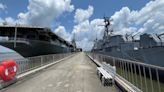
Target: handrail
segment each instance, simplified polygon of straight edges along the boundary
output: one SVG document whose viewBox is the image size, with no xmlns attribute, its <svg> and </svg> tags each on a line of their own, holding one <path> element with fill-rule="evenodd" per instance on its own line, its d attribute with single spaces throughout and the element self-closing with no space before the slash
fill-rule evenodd
<svg viewBox="0 0 164 92">
<path fill-rule="evenodd" d="M 98 60 L 100 63 L 105 62 L 110 64 L 116 66 L 116 68 L 117 74 L 118 74 L 128 81 L 135 85 L 137 87 L 144 91 L 148 92 L 152 92 L 156 91 L 159 92 L 163 92 L 164 90 L 162 86 L 163 86 L 163 82 L 164 80 L 162 78 L 164 77 L 163 72 L 164 74 L 164 67 L 162 67 L 154 65 L 144 63 L 130 60 L 122 59 L 123 58 L 118 58 L 102 54 L 96 53 L 89 53 L 92 58 Z"/>
</svg>

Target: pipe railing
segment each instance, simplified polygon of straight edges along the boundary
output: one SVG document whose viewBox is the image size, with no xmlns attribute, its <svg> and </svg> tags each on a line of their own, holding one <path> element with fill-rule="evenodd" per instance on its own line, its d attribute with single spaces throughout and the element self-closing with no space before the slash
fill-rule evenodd
<svg viewBox="0 0 164 92">
<path fill-rule="evenodd" d="M 34 69 L 45 65 L 51 63 L 56 62 L 56 61 L 64 58 L 73 54 L 75 53 L 66 53 L 64 54 L 59 54 L 45 55 L 33 57 L 30 57 L 26 59 L 19 59 L 21 60 L 17 59 L 16 61 L 19 67 L 18 75 L 19 74 L 20 74 Z"/>
<path fill-rule="evenodd" d="M 16 61 L 18 65 L 18 70 L 17 75 L 19 75 L 26 72 L 40 67 L 46 65 L 57 61 L 64 58 L 69 56 L 75 54 L 75 52 L 71 53 L 57 54 L 45 55 L 39 56 L 31 57 L 24 59 L 25 58 L 17 59 L 16 60 Z"/>
<path fill-rule="evenodd" d="M 144 92 L 164 92 L 164 78 L 163 80 L 164 74 L 164 67 L 161 67 L 144 63 L 139 62 L 135 61 L 128 60 L 114 57 L 106 55 L 95 53 L 87 53 L 94 59 L 95 59 L 101 63 L 104 62 L 108 63 L 113 66 L 116 66 L 116 70 L 117 74 L 118 74 L 135 86 L 137 87 Z"/>
</svg>

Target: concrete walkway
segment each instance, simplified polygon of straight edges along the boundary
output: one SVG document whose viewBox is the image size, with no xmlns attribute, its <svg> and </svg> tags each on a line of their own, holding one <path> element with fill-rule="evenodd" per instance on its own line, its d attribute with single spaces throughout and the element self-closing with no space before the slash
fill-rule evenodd
<svg viewBox="0 0 164 92">
<path fill-rule="evenodd" d="M 69 59 L 62 61 L 61 62 L 54 65 L 53 66 L 43 70 L 22 80 L 17 82 L 17 83 L 6 88 L 0 91 L 5 92 L 118 92 L 119 90 L 113 86 L 111 87 L 106 87 L 102 86 L 102 85 L 96 74 L 96 66 L 84 53 L 80 53 L 76 55 Z"/>
</svg>

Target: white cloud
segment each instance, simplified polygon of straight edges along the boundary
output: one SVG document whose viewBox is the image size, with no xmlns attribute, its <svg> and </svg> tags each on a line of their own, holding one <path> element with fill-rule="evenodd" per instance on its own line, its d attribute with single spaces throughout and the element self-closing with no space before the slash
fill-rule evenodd
<svg viewBox="0 0 164 92">
<path fill-rule="evenodd" d="M 83 48 L 83 50 L 88 51 L 93 47 L 93 41 L 90 41 L 86 38 L 82 39 L 81 41 L 77 41 L 76 43 L 77 47 Z"/>
<path fill-rule="evenodd" d="M 94 11 L 94 7 L 89 5 L 88 8 L 89 9 L 84 10 L 86 9 L 77 9 L 75 13 L 74 19 L 75 23 L 77 23 L 77 25 L 75 25 L 73 29 L 72 34 L 75 34 L 76 44 L 77 42 L 77 47 L 79 47 L 83 49 L 84 50 L 89 50 L 91 49 L 93 45 L 93 41 L 97 38 L 97 39 L 101 39 L 103 35 L 103 29 L 105 29 L 101 26 L 98 26 L 104 24 L 102 19 L 95 19 L 91 21 L 89 21 L 89 19 L 92 15 Z"/>
<path fill-rule="evenodd" d="M 19 22 L 11 17 L 7 17 L 4 19 L 0 18 L 0 25 L 4 25 L 5 22 L 7 25 L 14 25 Z"/>
<path fill-rule="evenodd" d="M 57 35 L 70 42 L 71 42 L 71 34 L 67 32 L 64 26 L 57 26 L 59 27 L 54 30 L 54 31 Z"/>
<path fill-rule="evenodd" d="M 72 5 L 71 4 L 71 0 L 29 0 L 29 4 L 27 8 L 28 10 L 27 12 L 23 13 L 19 13 L 18 16 L 20 22 L 26 24 L 36 25 L 43 26 L 49 26 L 55 18 L 56 18 L 60 15 L 65 12 L 72 12 L 74 10 L 74 6 Z"/>
<path fill-rule="evenodd" d="M 155 33 L 159 33 L 164 32 L 164 31 L 162 27 L 164 24 L 164 20 L 163 22 L 164 16 L 164 0 L 154 0 L 156 1 L 151 1 L 145 5 L 142 9 L 137 11 L 131 10 L 127 7 L 123 7 L 120 11 L 118 11 L 112 16 L 111 17 L 113 20 L 113 28 L 116 33 L 120 34 L 124 34 L 130 32 L 140 32 Z"/>
<path fill-rule="evenodd" d="M 1 3 L 0 4 L 0 10 L 4 10 L 8 7 L 7 6 Z"/>
<path fill-rule="evenodd" d="M 111 17 L 113 20 L 112 27 L 116 35 L 117 34 L 124 34 L 134 32 L 141 32 L 156 33 L 160 33 L 164 32 L 164 0 L 154 0 L 156 1 L 151 1 L 145 5 L 142 9 L 138 10 L 131 10 L 127 7 L 123 7 L 120 11 L 115 12 Z M 0 21 L 6 21 L 11 23 L 15 23 L 15 21 L 19 21 L 20 23 L 27 24 L 46 26 L 51 24 L 53 20 L 65 12 L 71 12 L 74 10 L 74 6 L 71 4 L 71 0 L 29 0 L 29 4 L 27 8 L 28 11 L 23 13 L 19 13 L 18 18 L 20 20 L 15 20 L 10 17 L 3 19 L 0 18 Z M 65 28 L 64 26 L 59 26 L 56 30 L 55 28 L 55 33 L 68 40 L 69 41 L 71 40 L 72 34 L 74 34 L 75 33 L 77 45 L 78 47 L 82 47 L 85 50 L 89 50 L 93 47 L 93 42 L 96 38 L 101 39 L 103 35 L 104 30 L 104 26 L 97 26 L 103 24 L 103 19 L 94 19 L 90 21 L 89 20 L 89 19 L 92 15 L 94 11 L 94 7 L 89 5 L 87 9 L 76 9 L 74 18 L 74 22 L 77 23 L 73 28 L 73 29 L 72 33 L 68 33 Z M 1 9 L 1 4 L 0 7 Z"/>
<path fill-rule="evenodd" d="M 142 9 L 135 11 L 136 10 L 131 10 L 127 7 L 123 7 L 120 11 L 115 12 L 111 17 L 113 20 L 112 25 L 113 31 L 114 29 L 114 34 L 121 34 L 123 35 L 127 33 L 133 33 L 138 32 L 145 33 L 143 32 L 150 33 L 160 33 L 164 32 L 164 0 L 154 0 L 156 1 L 151 1 L 146 4 Z M 75 19 L 74 21 L 78 24 L 74 26 L 73 33 L 76 33 L 78 46 L 84 48 L 82 49 L 88 50 L 92 48 L 93 44 L 93 40 L 95 40 L 96 36 L 96 31 L 98 39 L 101 39 L 103 35 L 104 30 L 103 27 L 97 26 L 95 25 L 102 25 L 102 19 L 95 19 L 91 21 L 89 21 L 90 16 L 92 16 L 93 10 L 92 13 L 88 13 L 89 7 L 87 10 L 79 9 L 77 9 L 74 18 Z"/>
<path fill-rule="evenodd" d="M 77 9 L 75 13 L 74 19 L 76 20 L 73 20 L 77 23 L 80 23 L 89 19 L 92 15 L 94 10 L 93 6 L 88 6 L 88 9 L 84 10 L 85 9 Z"/>
<path fill-rule="evenodd" d="M 92 48 L 93 44 L 93 42 L 96 38 L 97 36 L 97 39 L 102 39 L 103 35 L 104 27 L 98 25 L 102 25 L 103 23 L 103 19 L 95 19 L 91 21 L 87 20 L 82 22 L 77 25 L 75 25 L 73 30 L 72 33 L 73 34 L 75 33 L 77 45 L 77 47 L 83 48 L 83 50 L 90 50 Z"/>
<path fill-rule="evenodd" d="M 7 17 L 6 19 L 5 17 L 5 21 L 10 25 L 15 25 L 17 21 L 18 20 L 16 20 L 11 17 Z"/>
</svg>

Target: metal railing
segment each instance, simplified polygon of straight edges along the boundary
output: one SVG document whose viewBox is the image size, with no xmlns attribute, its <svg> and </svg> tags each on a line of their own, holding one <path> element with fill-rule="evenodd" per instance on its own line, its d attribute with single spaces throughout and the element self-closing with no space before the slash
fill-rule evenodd
<svg viewBox="0 0 164 92">
<path fill-rule="evenodd" d="M 100 62 L 100 63 L 104 62 L 108 63 L 113 66 L 116 66 L 116 71 L 118 75 L 119 75 L 130 83 L 137 87 L 144 92 L 164 92 L 164 78 L 163 80 L 164 74 L 164 67 L 161 67 L 153 65 L 143 63 L 135 61 L 128 60 L 119 58 L 117 58 L 106 55 L 95 53 L 88 53 L 92 58 Z"/>
<path fill-rule="evenodd" d="M 75 54 L 73 53 L 68 53 L 64 54 L 59 54 L 45 55 L 33 57 L 30 57 L 26 59 L 17 59 L 16 61 L 19 67 L 18 74 L 19 74 L 32 70 L 40 67 L 50 63 L 56 62 L 58 60 L 62 59 L 66 57 Z"/>
<path fill-rule="evenodd" d="M 19 59 L 15 59 L 18 65 L 18 70 L 17 75 L 21 74 L 26 72 L 40 67 L 46 65 L 57 61 L 64 58 L 72 55 L 76 53 L 74 51 L 73 53 L 69 53 L 59 54 L 43 55 L 42 56 L 30 57 L 25 59 L 23 58 Z"/>
</svg>

